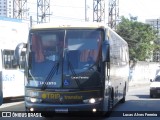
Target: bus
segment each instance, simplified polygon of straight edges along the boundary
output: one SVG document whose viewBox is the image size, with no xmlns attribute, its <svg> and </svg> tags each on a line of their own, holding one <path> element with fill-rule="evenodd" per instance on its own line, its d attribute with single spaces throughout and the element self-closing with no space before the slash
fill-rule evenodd
<svg viewBox="0 0 160 120">
<path fill-rule="evenodd" d="M 24 96 L 24 66 L 25 56 L 24 51 L 21 56 L 21 61 L 22 61 L 20 65 L 18 66 L 20 67 L 15 66 L 14 63 L 13 59 L 14 57 L 14 49 L 1 49 L 1 57 L 2 59 L 0 61 L 2 66 L 1 73 L 1 77 L 0 75 L 2 82 L 2 92 L 3 98 L 8 98 Z"/>
<path fill-rule="evenodd" d="M 8 18 L 2 17 L 0 17 L 0 59 L 0 98 L 2 102 L 1 103 L 3 102 L 3 98 L 10 98 L 15 97 L 24 96 L 24 78 L 25 52 L 22 51 L 22 53 L 20 57 L 21 61 L 21 62 L 18 67 L 14 65 L 14 54 L 15 48 L 17 45 L 17 44 L 22 42 L 27 43 L 28 32 L 29 28 L 29 24 L 17 19 Z"/>
<path fill-rule="evenodd" d="M 127 42 L 115 32 L 104 24 L 100 23 L 81 22 L 79 23 L 68 23 L 64 24 L 48 23 L 39 24 L 32 27 L 29 32 L 29 36 L 27 44 L 22 43 L 17 46 L 15 50 L 15 59 L 17 62 L 17 66 L 20 61 L 19 58 L 22 49 L 26 48 L 25 78 L 25 105 L 26 111 L 45 112 L 46 114 L 51 112 L 56 113 L 69 113 L 79 111 L 77 112 L 102 113 L 110 113 L 115 105 L 120 102 L 125 102 L 126 93 L 128 88 L 129 61 L 128 46 Z"/>
</svg>

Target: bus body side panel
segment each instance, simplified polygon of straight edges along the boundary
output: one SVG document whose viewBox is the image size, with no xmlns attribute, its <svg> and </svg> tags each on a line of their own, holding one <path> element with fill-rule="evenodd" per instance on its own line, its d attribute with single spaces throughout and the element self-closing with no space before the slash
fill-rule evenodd
<svg viewBox="0 0 160 120">
<path fill-rule="evenodd" d="M 126 42 L 119 36 L 113 31 L 111 30 L 109 30 L 110 36 L 109 35 L 110 51 L 110 77 L 111 85 L 113 89 L 114 99 L 114 104 L 115 104 L 121 100 L 123 98 L 124 90 L 127 84 L 128 76 L 129 65 L 128 52 L 128 46 Z"/>
<path fill-rule="evenodd" d="M 0 42 L 1 48 L 0 46 L 1 52 L 0 68 L 1 74 L 1 81 L 3 85 L 2 89 L 3 91 L 3 97 L 10 97 L 21 96 L 23 91 L 23 95 L 24 95 L 24 86 L 23 82 L 25 80 L 21 77 L 23 74 L 20 70 L 13 67 L 13 61 L 14 51 L 17 45 L 18 44 L 22 42 L 27 42 L 29 26 L 29 23 L 21 20 L 9 18 L 4 18 L 6 19 L 0 19 L 0 32 L 1 30 L 0 38 Z M 23 86 L 23 89 L 20 88 L 22 88 Z"/>
<path fill-rule="evenodd" d="M 10 70 L 3 70 L 2 72 L 3 88 L 3 96 L 4 98 L 9 97 L 13 97 L 24 96 L 24 70 L 20 70 L 18 69 L 12 70 L 12 69 Z"/>
</svg>

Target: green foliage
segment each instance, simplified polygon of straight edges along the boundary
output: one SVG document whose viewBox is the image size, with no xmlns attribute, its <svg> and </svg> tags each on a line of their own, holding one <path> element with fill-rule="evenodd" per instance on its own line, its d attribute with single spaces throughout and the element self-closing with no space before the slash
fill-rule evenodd
<svg viewBox="0 0 160 120">
<path fill-rule="evenodd" d="M 152 42 L 154 43 L 157 37 L 156 30 L 153 29 L 150 25 L 135 21 L 130 20 L 123 17 L 122 16 L 121 21 L 117 27 L 117 28 L 116 32 L 124 39 L 127 41 L 129 48 L 130 59 L 135 59 L 143 61 L 147 59 L 151 55 L 152 51 L 156 48 L 156 45 L 150 43 Z M 157 50 L 159 48 L 158 46 Z"/>
</svg>

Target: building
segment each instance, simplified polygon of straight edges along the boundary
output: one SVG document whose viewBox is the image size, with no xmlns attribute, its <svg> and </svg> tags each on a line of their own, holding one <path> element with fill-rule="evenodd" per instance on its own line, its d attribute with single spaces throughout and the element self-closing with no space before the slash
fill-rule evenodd
<svg viewBox="0 0 160 120">
<path fill-rule="evenodd" d="M 157 29 L 157 33 L 158 39 L 156 44 L 159 44 L 160 46 L 160 19 L 148 19 L 147 18 L 146 23 L 151 25 L 156 31 Z M 157 51 L 153 51 L 153 56 L 152 61 L 156 62 L 160 62 L 160 52 L 158 49 Z"/>
<path fill-rule="evenodd" d="M 160 19 L 148 19 L 147 18 L 146 23 L 151 25 L 155 30 L 157 30 L 159 38 L 160 38 Z"/>
<path fill-rule="evenodd" d="M 13 0 L 0 0 L 0 16 L 13 18 Z"/>
</svg>

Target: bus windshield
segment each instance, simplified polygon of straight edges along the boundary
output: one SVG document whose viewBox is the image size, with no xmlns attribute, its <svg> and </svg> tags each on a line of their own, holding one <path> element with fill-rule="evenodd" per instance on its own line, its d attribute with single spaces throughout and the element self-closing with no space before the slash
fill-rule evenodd
<svg viewBox="0 0 160 120">
<path fill-rule="evenodd" d="M 98 70 L 98 65 L 100 64 L 101 54 L 101 44 L 104 37 L 104 31 L 101 29 L 50 29 L 48 30 L 34 30 L 30 32 L 30 36 L 29 43 L 30 41 L 29 50 L 29 55 L 28 62 L 29 66 L 28 71 L 28 78 L 27 86 L 45 88 L 49 89 L 50 88 L 69 88 L 92 87 L 101 86 L 101 79 L 100 74 L 101 74 Z"/>
</svg>

